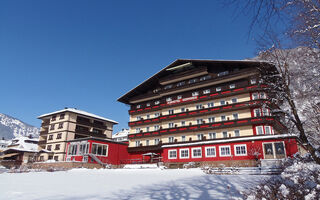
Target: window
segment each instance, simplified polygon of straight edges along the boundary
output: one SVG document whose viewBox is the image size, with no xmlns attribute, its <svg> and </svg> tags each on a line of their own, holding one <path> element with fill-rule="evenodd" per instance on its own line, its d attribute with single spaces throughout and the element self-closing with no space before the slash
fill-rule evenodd
<svg viewBox="0 0 320 200">
<path fill-rule="evenodd" d="M 137 109 L 141 108 L 141 105 L 137 105 L 136 107 Z"/>
<path fill-rule="evenodd" d="M 177 97 L 178 101 L 180 99 L 182 99 L 182 95 L 178 95 Z"/>
<path fill-rule="evenodd" d="M 195 83 L 197 80 L 198 79 L 192 79 L 187 82 L 190 84 Z"/>
<path fill-rule="evenodd" d="M 235 137 L 239 137 L 240 135 L 240 130 L 234 130 L 234 133 Z"/>
<path fill-rule="evenodd" d="M 202 157 L 202 153 L 201 148 L 192 148 L 192 158 L 201 158 Z"/>
<path fill-rule="evenodd" d="M 259 98 L 259 97 L 258 93 L 253 93 L 252 96 L 252 100 L 260 99 Z"/>
<path fill-rule="evenodd" d="M 221 121 L 226 121 L 226 116 L 222 115 L 224 116 L 221 116 Z"/>
<path fill-rule="evenodd" d="M 210 102 L 206 105 L 208 105 L 208 108 L 214 107 L 214 102 Z"/>
<path fill-rule="evenodd" d="M 153 93 L 157 93 L 160 89 L 155 89 L 154 88 Z"/>
<path fill-rule="evenodd" d="M 256 84 L 256 79 L 251 79 L 250 82 L 252 84 Z"/>
<path fill-rule="evenodd" d="M 185 81 L 184 81 L 177 83 L 177 87 L 179 87 L 185 85 Z"/>
<path fill-rule="evenodd" d="M 146 106 L 149 107 L 150 107 L 150 103 L 147 103 Z"/>
<path fill-rule="evenodd" d="M 189 158 L 189 149 L 180 149 L 180 157 L 181 159 L 188 158 Z"/>
<path fill-rule="evenodd" d="M 168 150 L 168 159 L 176 159 L 177 157 L 177 150 Z"/>
<path fill-rule="evenodd" d="M 147 117 L 145 118 L 150 119 L 150 115 L 149 114 L 145 116 Z"/>
<path fill-rule="evenodd" d="M 263 117 L 264 116 L 270 116 L 270 112 L 269 109 L 265 108 L 262 108 Z"/>
<path fill-rule="evenodd" d="M 51 151 L 52 145 L 47 145 L 47 150 Z"/>
<path fill-rule="evenodd" d="M 141 128 L 140 130 L 140 128 L 136 128 L 136 133 L 140 133 Z"/>
<path fill-rule="evenodd" d="M 202 104 L 198 104 L 197 106 L 196 104 L 196 109 L 198 110 L 202 109 Z"/>
<path fill-rule="evenodd" d="M 209 117 L 208 120 L 209 123 L 211 123 L 215 122 L 215 117 Z"/>
<path fill-rule="evenodd" d="M 48 140 L 53 140 L 53 135 L 49 135 Z"/>
<path fill-rule="evenodd" d="M 64 113 L 60 115 L 60 120 L 64 119 L 65 118 L 65 114 Z"/>
<path fill-rule="evenodd" d="M 161 139 L 158 138 L 154 139 L 155 146 L 156 145 L 158 145 L 160 141 L 160 140 Z"/>
<path fill-rule="evenodd" d="M 244 145 L 234 145 L 235 156 L 246 156 L 247 154 L 246 147 L 245 143 Z"/>
<path fill-rule="evenodd" d="M 146 146 L 149 146 L 149 140 L 146 140 Z"/>
<path fill-rule="evenodd" d="M 57 161 L 58 161 L 59 156 L 54 156 L 54 160 Z"/>
<path fill-rule="evenodd" d="M 260 117 L 261 116 L 261 112 L 259 108 L 255 109 L 254 110 L 254 117 Z"/>
<path fill-rule="evenodd" d="M 203 123 L 203 119 L 197 119 L 197 124 L 202 124 Z"/>
<path fill-rule="evenodd" d="M 155 115 L 154 113 L 155 117 L 159 117 L 160 115 L 160 113 L 155 113 Z"/>
<path fill-rule="evenodd" d="M 258 135 L 262 135 L 263 133 L 263 126 L 257 126 L 256 129 L 256 131 Z"/>
<path fill-rule="evenodd" d="M 79 154 L 82 155 L 88 154 L 89 148 L 89 143 L 83 143 L 79 145 Z"/>
<path fill-rule="evenodd" d="M 51 124 L 50 130 L 54 130 L 55 126 L 55 124 Z"/>
<path fill-rule="evenodd" d="M 172 122 L 168 123 L 168 127 L 171 128 L 175 127 L 174 126 L 174 123 L 170 123 Z"/>
<path fill-rule="evenodd" d="M 210 89 L 207 89 L 203 91 L 203 94 L 209 94 L 210 93 Z"/>
<path fill-rule="evenodd" d="M 140 141 L 135 141 L 135 146 L 138 147 L 140 146 Z"/>
<path fill-rule="evenodd" d="M 211 78 L 211 76 L 209 75 L 208 75 L 201 77 L 200 80 L 201 81 L 207 80 Z"/>
<path fill-rule="evenodd" d="M 203 134 L 197 134 L 197 139 L 199 140 L 203 140 Z"/>
<path fill-rule="evenodd" d="M 226 105 L 226 101 L 225 100 L 221 100 L 220 103 L 220 105 Z"/>
<path fill-rule="evenodd" d="M 213 133 L 209 133 L 209 139 L 216 139 L 216 133 L 214 131 Z"/>
<path fill-rule="evenodd" d="M 150 131 L 150 127 L 146 127 L 146 132 L 149 132 Z"/>
<path fill-rule="evenodd" d="M 195 91 L 197 92 L 192 92 L 192 96 L 198 96 L 199 94 L 199 92 Z"/>
<path fill-rule="evenodd" d="M 55 150 L 60 150 L 60 144 L 56 144 L 55 146 Z"/>
<path fill-rule="evenodd" d="M 168 139 L 169 143 L 173 143 L 174 141 L 174 137 L 170 136 Z"/>
<path fill-rule="evenodd" d="M 238 113 L 233 113 L 233 119 L 236 120 L 238 119 Z"/>
<path fill-rule="evenodd" d="M 170 89 L 172 88 L 172 84 L 168 85 L 167 84 L 164 88 L 165 90 Z"/>
<path fill-rule="evenodd" d="M 181 112 L 185 112 L 186 109 L 185 108 L 181 108 Z"/>
<path fill-rule="evenodd" d="M 56 115 L 54 115 L 53 117 L 52 115 L 51 121 L 55 121 L 56 119 Z"/>
<path fill-rule="evenodd" d="M 169 111 L 168 109 L 169 115 L 175 114 L 174 113 L 174 109 L 170 109 Z"/>
<path fill-rule="evenodd" d="M 232 103 L 237 103 L 237 98 L 233 98 L 231 99 Z"/>
<path fill-rule="evenodd" d="M 271 133 L 271 127 L 269 126 L 265 126 L 265 133 L 266 135 L 270 135 Z"/>
<path fill-rule="evenodd" d="M 186 140 L 186 136 L 181 136 L 182 143 L 183 142 L 187 141 Z"/>
<path fill-rule="evenodd" d="M 62 137 L 62 133 L 58 133 L 56 139 L 61 139 Z"/>
<path fill-rule="evenodd" d="M 223 138 L 227 138 L 228 136 L 227 132 L 225 130 L 223 133 L 222 131 L 223 137 Z"/>
<path fill-rule="evenodd" d="M 229 87 L 231 89 L 235 88 L 235 84 L 230 84 Z"/>
<path fill-rule="evenodd" d="M 219 76 L 224 76 L 229 74 L 229 71 L 222 71 L 224 72 L 220 72 L 216 75 Z"/>
<path fill-rule="evenodd" d="M 108 145 L 93 143 L 92 146 L 92 154 L 103 156 L 107 156 L 108 155 L 107 152 L 108 154 L 107 148 L 108 150 Z M 136 146 L 137 144 L 138 140 L 137 142 L 136 140 Z M 140 142 L 139 140 L 139 144 L 140 146 Z"/>
<path fill-rule="evenodd" d="M 173 100 L 171 99 L 173 98 L 170 97 L 166 98 L 167 103 L 168 102 Z"/>
<path fill-rule="evenodd" d="M 181 121 L 181 126 L 185 126 L 186 122 L 185 121 Z"/>
<path fill-rule="evenodd" d="M 79 145 L 75 144 L 70 143 L 70 145 L 68 147 L 68 155 L 76 155 L 77 154 L 78 146 Z"/>
<path fill-rule="evenodd" d="M 154 128 L 155 132 L 156 131 L 160 129 L 160 126 L 159 125 L 155 125 Z"/>
<path fill-rule="evenodd" d="M 266 94 L 263 92 L 260 93 L 260 98 L 262 99 L 266 99 Z"/>
<path fill-rule="evenodd" d="M 160 103 L 160 101 L 155 101 L 155 105 L 161 104 Z"/>
<path fill-rule="evenodd" d="M 216 90 L 217 92 L 221 91 L 221 87 L 217 87 Z"/>
<path fill-rule="evenodd" d="M 137 116 L 136 119 L 138 121 L 142 119 L 142 117 L 141 116 Z"/>
<path fill-rule="evenodd" d="M 226 156 L 231 156 L 230 146 L 221 146 L 219 147 L 220 153 L 220 155 L 221 157 Z"/>
<path fill-rule="evenodd" d="M 205 147 L 205 156 L 208 157 L 216 157 L 216 147 Z"/>
</svg>

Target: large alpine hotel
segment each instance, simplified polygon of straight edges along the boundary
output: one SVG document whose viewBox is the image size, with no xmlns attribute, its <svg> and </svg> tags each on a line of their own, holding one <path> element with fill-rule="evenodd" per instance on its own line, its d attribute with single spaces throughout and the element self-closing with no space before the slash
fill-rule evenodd
<svg viewBox="0 0 320 200">
<path fill-rule="evenodd" d="M 269 70 L 275 70 L 274 66 L 266 63 L 255 61 L 183 60 L 177 60 L 118 99 L 118 101 L 130 105 L 129 113 L 130 117 L 129 127 L 130 127 L 128 152 L 131 159 L 146 159 L 144 155 L 152 154 L 159 157 L 166 164 L 170 166 L 179 166 L 184 163 L 195 162 L 217 165 L 221 164 L 243 166 L 256 166 L 259 159 L 280 159 L 292 155 L 298 151 L 300 147 L 295 137 L 287 134 L 287 130 L 277 117 L 272 115 L 272 109 L 277 108 L 277 105 L 272 105 L 269 100 L 268 87 L 259 79 L 260 71 L 257 69 L 263 65 Z"/>
</svg>

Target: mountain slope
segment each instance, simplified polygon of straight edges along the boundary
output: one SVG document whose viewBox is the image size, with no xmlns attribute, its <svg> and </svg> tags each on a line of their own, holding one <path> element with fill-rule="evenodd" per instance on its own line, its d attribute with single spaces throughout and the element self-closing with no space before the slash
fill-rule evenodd
<svg viewBox="0 0 320 200">
<path fill-rule="evenodd" d="M 6 139 L 11 139 L 18 136 L 27 136 L 38 137 L 39 135 L 39 130 L 38 128 L 25 123 L 19 120 L 8 115 L 7 115 L 0 113 L 0 138 L 4 137 Z"/>
</svg>

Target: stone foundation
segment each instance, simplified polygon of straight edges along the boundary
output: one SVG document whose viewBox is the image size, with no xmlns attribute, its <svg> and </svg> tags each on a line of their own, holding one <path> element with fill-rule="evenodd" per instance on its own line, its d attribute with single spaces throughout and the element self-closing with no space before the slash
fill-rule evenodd
<svg viewBox="0 0 320 200">
<path fill-rule="evenodd" d="M 253 160 L 227 160 L 223 161 L 211 161 L 195 162 L 195 166 L 200 167 L 208 166 L 213 167 L 222 167 L 220 166 L 229 167 L 257 167 L 259 163 L 259 161 Z M 180 162 L 176 163 L 164 163 L 165 166 L 172 169 L 180 168 L 184 168 L 183 167 L 184 164 L 188 164 L 190 162 Z"/>
</svg>

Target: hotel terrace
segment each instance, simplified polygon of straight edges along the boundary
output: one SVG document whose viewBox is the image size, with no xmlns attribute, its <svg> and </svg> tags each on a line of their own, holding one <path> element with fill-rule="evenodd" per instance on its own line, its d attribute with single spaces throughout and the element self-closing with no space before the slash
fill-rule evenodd
<svg viewBox="0 0 320 200">
<path fill-rule="evenodd" d="M 215 164 L 257 166 L 257 159 L 280 159 L 292 155 L 298 151 L 298 145 L 295 137 L 286 134 L 287 129 L 281 123 L 277 117 L 273 116 L 272 111 L 278 105 L 272 105 L 269 100 L 268 86 L 264 84 L 260 78 L 259 66 L 269 70 L 275 70 L 274 66 L 267 63 L 255 61 L 228 61 L 206 60 L 177 60 L 118 99 L 118 101 L 130 105 L 129 113 L 130 117 L 129 125 L 130 129 L 128 151 L 132 159 L 141 159 L 142 155 L 152 153 L 160 157 L 164 163 L 179 166 L 184 163 L 191 162 L 205 162 Z"/>
</svg>

